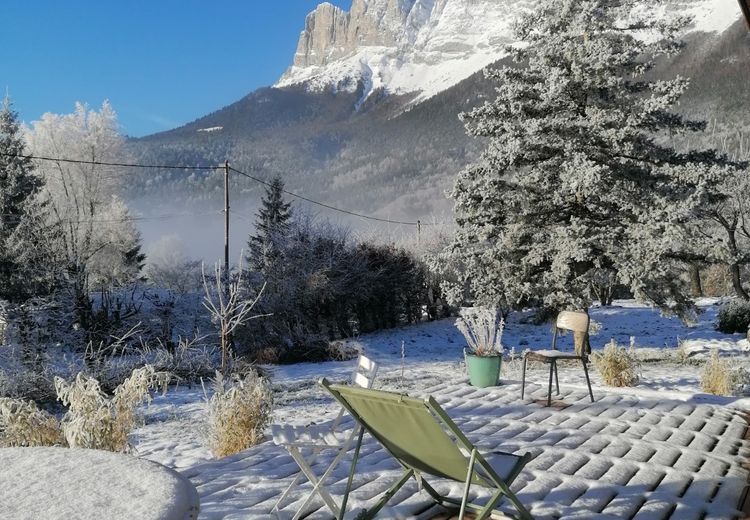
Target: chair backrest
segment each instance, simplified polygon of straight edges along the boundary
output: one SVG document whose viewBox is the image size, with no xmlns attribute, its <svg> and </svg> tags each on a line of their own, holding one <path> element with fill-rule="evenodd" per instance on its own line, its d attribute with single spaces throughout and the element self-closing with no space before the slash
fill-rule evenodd
<svg viewBox="0 0 750 520">
<path fill-rule="evenodd" d="M 556 342 L 559 329 L 573 331 L 574 335 L 574 350 L 580 356 L 587 356 L 590 352 L 590 346 L 588 341 L 588 337 L 590 322 L 590 318 L 588 314 L 584 312 L 562 311 L 557 316 L 552 342 L 552 349 L 557 350 Z"/>
<path fill-rule="evenodd" d="M 358 362 L 352 376 L 352 384 L 365 388 L 372 388 L 379 366 L 378 363 L 361 354 L 358 359 Z"/>
<path fill-rule="evenodd" d="M 558 314 L 556 322 L 556 327 L 559 329 L 563 329 L 578 332 L 588 332 L 589 329 L 590 319 L 589 315 L 583 312 L 563 311 Z"/>
<path fill-rule="evenodd" d="M 425 473 L 462 482 L 466 479 L 469 468 L 469 455 L 474 447 L 433 398 L 422 400 L 390 392 L 339 385 L 333 385 L 324 379 L 319 382 L 347 409 L 368 432 L 373 436 L 404 466 Z M 488 486 L 488 481 L 474 470 L 471 483 Z"/>
<path fill-rule="evenodd" d="M 362 354 L 359 355 L 357 364 L 352 375 L 351 384 L 355 386 L 367 389 L 372 388 L 379 366 L 379 364 Z M 331 432 L 336 431 L 344 417 L 347 408 L 342 407 L 331 425 Z"/>
</svg>

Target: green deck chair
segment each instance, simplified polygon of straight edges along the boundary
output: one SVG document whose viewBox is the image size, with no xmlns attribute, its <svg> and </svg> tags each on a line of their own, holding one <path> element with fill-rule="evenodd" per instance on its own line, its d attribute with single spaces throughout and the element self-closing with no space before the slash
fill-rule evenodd
<svg viewBox="0 0 750 520">
<path fill-rule="evenodd" d="M 389 392 L 331 384 L 324 378 L 319 383 L 342 404 L 362 427 L 359 436 L 339 516 L 341 520 L 345 512 L 364 432 L 369 432 L 404 468 L 404 474 L 384 494 L 375 506 L 357 516 L 358 520 L 375 518 L 378 512 L 413 476 L 440 505 L 460 505 L 459 519 L 463 519 L 466 510 L 475 511 L 478 520 L 488 518 L 505 495 L 524 520 L 534 519 L 510 489 L 511 484 L 531 457 L 529 453 L 519 456 L 497 451 L 485 459 L 432 397 L 423 400 Z M 441 495 L 424 480 L 425 474 L 465 483 L 462 500 Z M 468 499 L 471 484 L 497 489 L 484 506 L 473 505 Z"/>
</svg>

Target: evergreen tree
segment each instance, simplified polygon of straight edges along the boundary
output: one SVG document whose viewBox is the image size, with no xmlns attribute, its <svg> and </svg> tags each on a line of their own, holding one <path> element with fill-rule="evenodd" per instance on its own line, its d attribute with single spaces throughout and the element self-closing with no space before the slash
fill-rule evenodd
<svg viewBox="0 0 750 520">
<path fill-rule="evenodd" d="M 44 183 L 34 172 L 34 165 L 31 159 L 22 156 L 27 154 L 17 112 L 13 111 L 10 98 L 6 96 L 0 109 L 0 298 L 15 302 L 22 301 L 30 296 L 24 288 L 23 266 L 20 261 L 14 235 L 19 227 L 29 216 L 33 199 Z"/>
<path fill-rule="evenodd" d="M 675 36 L 688 21 L 659 19 L 652 10 L 640 9 L 637 0 L 552 0 L 517 22 L 515 35 L 525 43 L 508 49 L 518 66 L 486 71 L 487 78 L 497 82 L 497 99 L 461 115 L 470 135 L 488 139 L 488 146 L 480 161 L 459 174 L 453 190 L 457 226 L 453 251 L 465 269 L 464 282 L 481 302 L 507 307 L 534 306 L 587 309 L 591 302 L 591 284 L 602 271 L 611 272 L 639 298 L 687 318 L 693 309 L 682 280 L 675 276 L 673 252 L 680 247 L 680 228 L 707 199 L 705 188 L 721 161 L 714 152 L 681 153 L 669 144 L 672 135 L 701 130 L 705 124 L 688 120 L 670 110 L 689 85 L 681 76 L 667 81 L 651 81 L 646 75 L 660 55 L 676 53 L 682 46 Z"/>
<path fill-rule="evenodd" d="M 275 177 L 267 187 L 257 215 L 255 235 L 249 236 L 247 264 L 251 270 L 261 273 L 266 277 L 272 274 L 280 259 L 282 252 L 282 244 L 289 232 L 292 214 L 291 203 L 284 200 L 284 184 L 280 177 Z"/>
</svg>

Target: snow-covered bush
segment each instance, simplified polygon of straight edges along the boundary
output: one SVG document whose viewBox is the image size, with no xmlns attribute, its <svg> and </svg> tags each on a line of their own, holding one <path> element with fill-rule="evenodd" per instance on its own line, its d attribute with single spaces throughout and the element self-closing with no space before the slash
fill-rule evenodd
<svg viewBox="0 0 750 520">
<path fill-rule="evenodd" d="M 461 309 L 455 324 L 466 340 L 469 348 L 475 356 L 492 356 L 502 352 L 503 348 L 501 342 L 504 326 L 504 320 L 495 308 L 479 307 L 466 307 Z"/>
<path fill-rule="evenodd" d="M 10 447 L 17 446 L 21 447 L 66 445 L 59 422 L 54 416 L 47 412 L 38 408 L 34 402 L 10 398 L 0 398 L 0 447 Z"/>
<path fill-rule="evenodd" d="M 172 349 L 160 344 L 155 348 L 144 345 L 143 357 L 148 360 L 149 364 L 162 371 L 167 372 L 179 379 L 189 383 L 211 375 L 219 362 L 220 356 L 215 346 L 201 343 L 201 338 L 196 336 L 192 338 L 178 338 L 177 344 Z"/>
<path fill-rule="evenodd" d="M 624 347 L 617 345 L 613 338 L 604 348 L 601 352 L 596 352 L 591 355 L 591 359 L 594 366 L 600 374 L 605 384 L 615 387 L 625 387 L 634 386 L 639 381 L 638 370 L 639 364 L 634 354 Z"/>
<path fill-rule="evenodd" d="M 292 219 L 281 190 L 283 183 L 274 181 L 275 188 L 268 189 L 256 222 L 256 234 L 250 236 L 245 297 L 249 301 L 257 297 L 260 287 L 266 287 L 257 307 L 258 312 L 269 316 L 239 327 L 234 337 L 238 354 L 246 355 L 257 362 L 273 359 L 283 363 L 302 361 L 321 361 L 329 359 L 329 342 L 363 333 L 419 322 L 426 314 L 437 318 L 440 296 L 438 286 L 433 288 L 431 304 L 429 298 L 427 270 L 424 264 L 408 251 L 393 245 L 354 239 L 346 229 L 295 211 Z"/>
<path fill-rule="evenodd" d="M 135 426 L 136 409 L 142 402 L 151 400 L 150 391 L 158 386 L 166 387 L 170 377 L 167 373 L 155 371 L 153 367 L 147 366 L 133 370 L 131 375 L 114 390 L 114 396 L 110 398 L 102 390 L 98 381 L 80 372 L 71 384 L 60 378 L 55 378 L 55 385 L 60 401 L 69 408 L 61 423 L 61 428 L 66 441 L 70 447 L 92 448 L 120 452 L 130 451 L 128 436 Z"/>
<path fill-rule="evenodd" d="M 272 394 L 270 385 L 267 379 L 261 376 L 254 370 L 249 370 L 242 374 L 236 374 L 226 379 L 218 370 L 213 382 L 214 392 L 208 403 L 210 434 L 210 440 L 213 453 L 218 457 L 233 454 L 259 443 L 262 439 L 264 429 L 269 424 L 272 408 Z"/>
<path fill-rule="evenodd" d="M 722 307 L 719 312 L 717 326 L 718 330 L 725 333 L 747 333 L 750 323 L 750 301 L 733 300 Z"/>
<path fill-rule="evenodd" d="M 736 368 L 727 360 L 720 358 L 718 349 L 712 351 L 711 356 L 705 365 L 701 378 L 701 389 L 705 392 L 710 394 L 727 396 L 732 395 L 741 394 L 745 392 L 747 386 L 750 385 L 750 374 L 742 367 Z"/>
<path fill-rule="evenodd" d="M 355 358 L 364 352 L 364 347 L 362 343 L 356 342 L 335 341 L 328 343 L 328 358 L 334 361 L 347 361 Z"/>
<path fill-rule="evenodd" d="M 0 397 L 23 398 L 28 398 L 40 402 L 55 400 L 54 387 L 52 381 L 48 378 L 46 373 L 35 371 L 15 363 L 13 369 L 0 369 Z"/>
</svg>

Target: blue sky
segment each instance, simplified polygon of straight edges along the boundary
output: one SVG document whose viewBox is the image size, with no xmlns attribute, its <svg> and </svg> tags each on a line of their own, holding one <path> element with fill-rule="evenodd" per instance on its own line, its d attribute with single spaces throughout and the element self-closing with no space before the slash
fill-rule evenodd
<svg viewBox="0 0 750 520">
<path fill-rule="evenodd" d="M 117 112 L 124 134 L 139 136 L 173 128 L 234 102 L 258 87 L 273 84 L 291 62 L 305 16 L 320 0 L 2 0 L 2 29 L 0 33 L 0 88 L 7 88 L 22 119 L 30 123 L 46 112 L 69 113 L 77 100 L 95 107 L 108 98 Z M 352 0 L 332 0 L 334 4 L 349 9 Z"/>
</svg>

